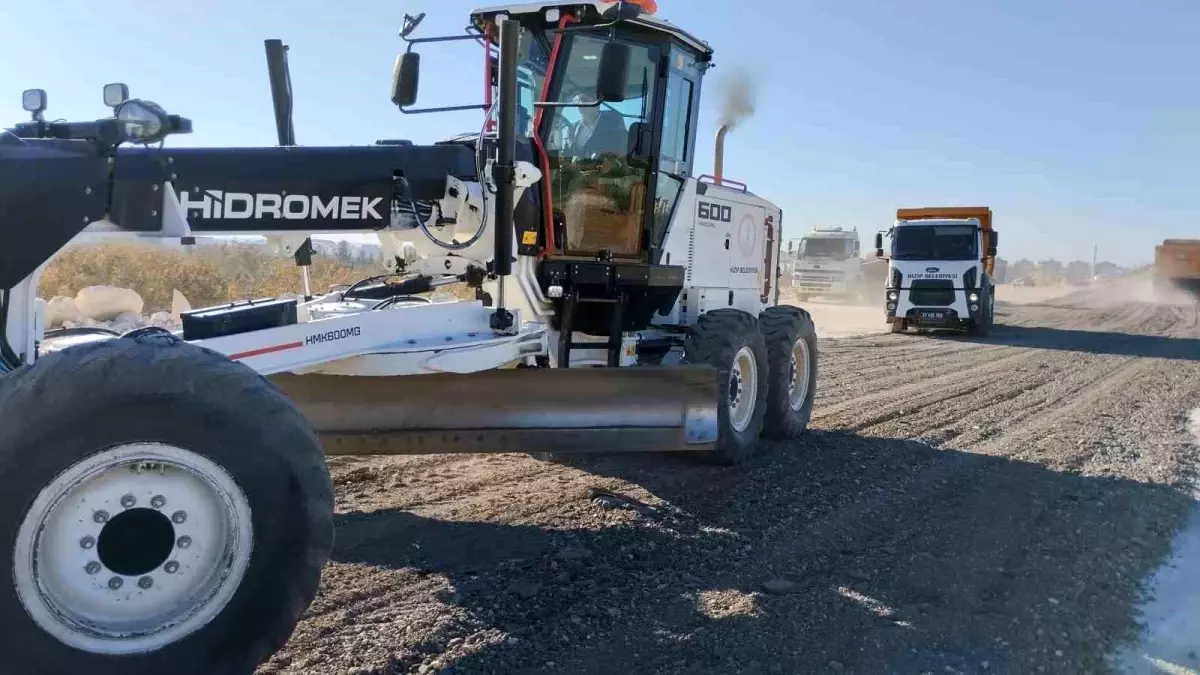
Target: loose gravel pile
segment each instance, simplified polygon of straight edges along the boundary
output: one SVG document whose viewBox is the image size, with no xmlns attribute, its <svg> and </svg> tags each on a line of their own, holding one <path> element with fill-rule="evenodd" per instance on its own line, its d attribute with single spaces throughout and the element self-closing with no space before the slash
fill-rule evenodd
<svg viewBox="0 0 1200 675">
<path fill-rule="evenodd" d="M 1200 405 L 1200 317 L 1194 305 L 1152 305 L 1101 293 L 1065 297 L 1048 304 L 1000 307 L 997 329 L 989 339 L 883 334 L 822 340 L 819 392 L 810 433 L 798 442 L 771 444 L 763 457 L 736 469 L 713 468 L 676 456 L 616 456 L 547 462 L 521 455 L 333 459 L 338 502 L 337 547 L 318 598 L 284 650 L 259 670 L 260 675 L 435 673 L 1101 673 L 1118 642 L 1132 636 L 1141 582 L 1164 558 L 1187 513 L 1197 450 L 1188 431 L 1188 412 Z"/>
</svg>

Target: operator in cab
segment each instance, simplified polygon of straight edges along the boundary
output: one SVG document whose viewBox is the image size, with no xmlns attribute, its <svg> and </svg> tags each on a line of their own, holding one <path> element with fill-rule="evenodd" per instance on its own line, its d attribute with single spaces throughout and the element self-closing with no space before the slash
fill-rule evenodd
<svg viewBox="0 0 1200 675">
<path fill-rule="evenodd" d="M 569 140 L 568 152 L 576 158 L 586 159 L 607 154 L 623 155 L 628 133 L 622 115 L 616 111 L 602 106 L 584 106 L 579 108 L 581 118 Z M 585 97 L 577 92 L 572 98 L 572 102 L 577 104 L 585 102 Z"/>
</svg>

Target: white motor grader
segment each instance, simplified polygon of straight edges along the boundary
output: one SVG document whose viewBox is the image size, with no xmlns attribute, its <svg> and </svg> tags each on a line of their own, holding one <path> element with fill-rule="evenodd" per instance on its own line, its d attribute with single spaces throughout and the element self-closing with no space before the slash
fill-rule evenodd
<svg viewBox="0 0 1200 675">
<path fill-rule="evenodd" d="M 114 116 L 86 123 L 45 122 L 46 93 L 28 90 L 24 103 L 34 118 L 0 134 L 0 229 L 11 244 L 0 253 L 0 481 L 0 558 L 11 571 L 0 586 L 0 646 L 9 673 L 106 675 L 249 673 L 285 642 L 313 597 L 333 543 L 333 495 L 324 455 L 468 452 L 601 452 L 685 450 L 727 465 L 752 457 L 761 437 L 794 438 L 808 425 L 817 378 L 815 329 L 805 310 L 777 304 L 781 210 L 722 174 L 719 142 L 714 177 L 693 175 L 702 79 L 713 56 L 705 42 L 627 2 L 576 2 L 475 10 L 467 35 L 412 38 L 418 19 L 406 17 L 391 99 L 406 114 L 473 108 L 486 112 L 480 133 L 423 146 L 397 140 L 356 147 L 295 146 L 285 48 L 277 39 L 266 42 L 281 147 L 171 149 L 161 142 L 192 124 L 111 84 L 103 90 Z M 390 264 L 386 274 L 328 293 L 293 300 L 254 300 L 189 312 L 177 332 L 145 328 L 121 335 L 93 329 L 43 331 L 38 272 L 67 244 L 91 238 L 266 235 L 308 265 L 311 233 L 378 233 Z M 483 44 L 487 87 L 480 105 L 415 109 L 420 43 L 462 39 Z M 475 300 L 439 302 L 427 292 L 453 282 L 475 288 Z"/>
</svg>

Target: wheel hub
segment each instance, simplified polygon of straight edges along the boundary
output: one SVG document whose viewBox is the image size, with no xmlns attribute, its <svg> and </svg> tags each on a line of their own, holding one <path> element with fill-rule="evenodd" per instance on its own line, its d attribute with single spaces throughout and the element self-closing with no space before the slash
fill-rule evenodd
<svg viewBox="0 0 1200 675">
<path fill-rule="evenodd" d="M 810 357 L 808 343 L 802 338 L 798 338 L 794 344 L 790 358 L 790 368 L 788 390 L 789 405 L 793 411 L 799 411 L 803 406 L 808 396 L 809 382 L 808 370 Z"/>
<path fill-rule="evenodd" d="M 124 576 L 139 576 L 151 573 L 164 564 L 172 552 L 175 540 L 175 530 L 170 519 L 157 510 L 146 508 L 132 508 L 119 514 L 103 526 L 97 539 L 97 557 L 102 567 Z"/>
<path fill-rule="evenodd" d="M 758 379 L 757 362 L 753 352 L 749 347 L 742 347 L 735 356 L 730 370 L 729 391 L 729 408 L 731 425 L 739 432 L 743 431 L 749 426 L 757 401 L 757 385 Z"/>
<path fill-rule="evenodd" d="M 136 444 L 96 453 L 59 475 L 42 490 L 22 522 L 14 552 L 14 576 L 21 601 L 39 626 L 66 644 L 93 653 L 124 654 L 154 650 L 184 637 L 212 620 L 229 601 L 246 570 L 253 545 L 248 500 L 230 476 L 220 466 L 190 451 L 162 444 Z"/>
</svg>

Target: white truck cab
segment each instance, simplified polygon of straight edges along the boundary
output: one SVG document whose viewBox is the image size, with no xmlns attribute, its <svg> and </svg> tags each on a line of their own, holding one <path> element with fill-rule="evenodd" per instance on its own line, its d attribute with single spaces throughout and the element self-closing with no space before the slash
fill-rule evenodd
<svg viewBox="0 0 1200 675">
<path fill-rule="evenodd" d="M 862 276 L 859 235 L 856 228 L 848 231 L 840 227 L 817 227 L 798 240 L 798 246 L 793 246 L 797 240 L 789 241 L 788 253 L 792 260 L 791 284 L 801 302 L 814 295 L 859 299 L 865 291 L 862 281 Z"/>
<path fill-rule="evenodd" d="M 886 321 L 891 325 L 891 332 L 903 332 L 907 329 L 947 329 L 975 335 L 986 335 L 994 323 L 995 287 L 993 276 L 997 237 L 992 225 L 991 209 L 986 207 L 937 207 L 933 208 L 899 209 L 893 226 L 886 234 L 890 241 L 889 266 L 886 288 Z M 875 238 L 876 256 L 884 257 L 883 233 L 879 232 Z"/>
</svg>

